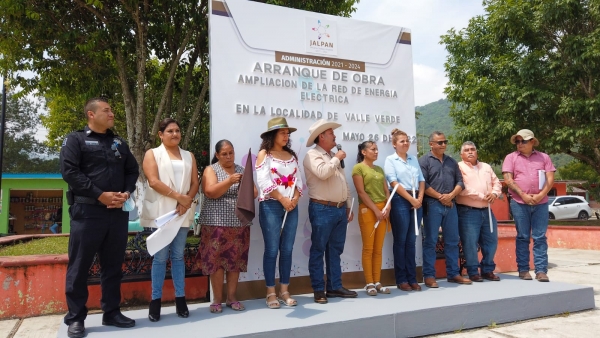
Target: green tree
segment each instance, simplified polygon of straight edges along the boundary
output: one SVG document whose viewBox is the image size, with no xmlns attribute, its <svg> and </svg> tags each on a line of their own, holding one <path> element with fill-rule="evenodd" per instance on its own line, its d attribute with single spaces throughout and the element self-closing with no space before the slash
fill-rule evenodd
<svg viewBox="0 0 600 338">
<path fill-rule="evenodd" d="M 563 167 L 558 169 L 561 178 L 569 180 L 578 180 L 585 181 L 581 184 L 581 188 L 586 189 L 592 198 L 597 201 L 600 200 L 600 175 L 588 164 L 577 161 L 574 161 Z"/>
<path fill-rule="evenodd" d="M 562 178 L 568 180 L 577 180 L 586 181 L 590 183 L 600 183 L 600 176 L 592 167 L 587 164 L 578 161 L 574 161 L 563 167 L 558 169 L 559 172 Z"/>
<path fill-rule="evenodd" d="M 14 95 L 7 95 L 6 119 L 4 141 L 2 172 L 9 173 L 55 173 L 59 171 L 58 154 L 50 149 L 44 144 L 36 139 L 35 135 L 38 130 L 41 103 L 25 97 L 18 97 Z"/>
<path fill-rule="evenodd" d="M 87 98 L 100 95 L 108 97 L 118 113 L 116 131 L 127 138 L 135 157 L 140 163 L 146 149 L 156 145 L 158 124 L 164 117 L 174 117 L 184 125 L 182 146 L 198 154 L 208 148 L 209 113 L 208 108 L 208 0 L 153 1 L 149 0 L 74 0 L 56 1 L 0 0 L 0 69 L 7 71 L 26 92 L 37 91 L 46 98 L 50 114 L 42 121 L 49 131 L 49 144 L 57 147 L 66 133 L 84 125 L 82 106 Z M 263 2 L 336 15 L 350 16 L 358 0 L 298 1 L 268 0 Z M 24 70 L 36 73 L 34 78 L 27 79 L 20 76 Z"/>
<path fill-rule="evenodd" d="M 508 138 L 522 128 L 532 129 L 541 142 L 540 149 L 549 153 L 562 153 L 567 154 L 591 166 L 596 172 L 600 173 L 600 86 L 598 78 L 600 71 L 600 2 L 587 0 L 485 0 L 484 5 L 486 13 L 471 19 L 467 28 L 459 31 L 451 30 L 441 39 L 449 53 L 445 67 L 450 81 L 445 91 L 453 104 L 451 112 L 456 128 L 455 145 L 466 138 L 476 142 L 481 150 L 479 154 L 483 161 L 499 163 L 507 153 L 514 150 Z"/>
</svg>

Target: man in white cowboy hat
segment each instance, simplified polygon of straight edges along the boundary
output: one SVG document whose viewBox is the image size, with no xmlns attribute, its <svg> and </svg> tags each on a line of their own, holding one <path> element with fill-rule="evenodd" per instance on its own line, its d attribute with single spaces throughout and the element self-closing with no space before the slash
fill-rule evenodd
<svg viewBox="0 0 600 338">
<path fill-rule="evenodd" d="M 352 298 L 357 297 L 357 293 L 342 287 L 340 259 L 345 244 L 347 224 L 354 217 L 350 210 L 350 200 L 349 187 L 340 161 L 347 156 L 343 150 L 339 150 L 334 154 L 330 151 L 336 146 L 334 130 L 342 125 L 321 119 L 314 123 L 309 129 L 307 147 L 315 146 L 306 153 L 303 163 L 310 201 L 309 206 L 309 217 L 312 229 L 309 268 L 311 283 L 314 293 L 314 302 L 322 304 L 327 303 L 327 297 L 335 297 Z M 327 280 L 325 284 L 323 276 L 323 257 L 325 255 Z"/>
<path fill-rule="evenodd" d="M 541 282 L 548 282 L 547 269 L 548 263 L 546 230 L 548 226 L 549 212 L 547 203 L 548 199 L 547 195 L 553 186 L 555 169 L 549 156 L 534 149 L 539 143 L 531 130 L 523 129 L 511 137 L 510 142 L 516 144 L 517 150 L 507 155 L 504 160 L 502 167 L 503 176 L 511 196 L 510 206 L 517 229 L 516 248 L 516 259 L 520 278 L 524 280 L 531 280 L 529 260 L 530 255 L 529 250 L 530 238 L 533 238 L 533 251 L 536 279 Z"/>
</svg>

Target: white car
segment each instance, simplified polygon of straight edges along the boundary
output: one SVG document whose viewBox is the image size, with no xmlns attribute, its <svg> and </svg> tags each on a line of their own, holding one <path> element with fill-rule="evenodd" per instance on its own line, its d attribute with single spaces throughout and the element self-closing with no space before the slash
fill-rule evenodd
<svg viewBox="0 0 600 338">
<path fill-rule="evenodd" d="M 551 196 L 548 201 L 549 211 L 549 219 L 576 219 L 587 220 L 592 214 L 591 208 L 587 201 L 582 197 L 574 195 L 569 195 L 565 196 Z"/>
</svg>

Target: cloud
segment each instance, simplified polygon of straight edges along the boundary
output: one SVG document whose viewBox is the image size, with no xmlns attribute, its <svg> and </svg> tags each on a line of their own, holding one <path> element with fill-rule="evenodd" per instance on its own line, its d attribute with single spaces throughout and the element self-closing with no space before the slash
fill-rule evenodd
<svg viewBox="0 0 600 338">
<path fill-rule="evenodd" d="M 415 80 L 415 104 L 422 105 L 444 98 L 443 91 L 446 82 L 443 64 L 446 59 L 447 53 L 443 45 L 440 45 L 440 36 L 447 34 L 448 30 L 453 28 L 457 31 L 467 26 L 470 19 L 475 16 L 482 15 L 484 11 L 481 0 L 431 0 L 409 1 L 387 0 L 374 1 L 362 0 L 357 7 L 357 11 L 352 17 L 356 19 L 403 27 L 411 29 Z"/>
<path fill-rule="evenodd" d="M 447 83 L 447 79 L 444 72 L 435 68 L 420 64 L 414 64 L 413 67 L 414 81 L 415 103 L 416 106 L 422 106 L 445 97 L 443 93 L 445 87 Z"/>
</svg>

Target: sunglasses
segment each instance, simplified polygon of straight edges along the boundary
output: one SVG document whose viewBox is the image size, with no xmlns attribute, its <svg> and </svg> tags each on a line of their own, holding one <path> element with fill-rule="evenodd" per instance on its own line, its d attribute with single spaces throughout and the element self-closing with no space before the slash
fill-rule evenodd
<svg viewBox="0 0 600 338">
<path fill-rule="evenodd" d="M 527 144 L 531 141 L 529 140 L 515 140 L 515 144 L 519 145 L 520 144 L 526 145 Z"/>
<path fill-rule="evenodd" d="M 121 155 L 119 151 L 118 150 L 116 142 L 115 144 L 114 142 L 111 146 L 111 150 L 115 151 L 114 152 L 115 157 L 120 159 L 121 157 Z"/>
<path fill-rule="evenodd" d="M 432 141 L 432 143 L 436 143 L 436 144 L 441 146 L 442 145 L 447 145 L 449 141 L 448 140 L 445 140 L 441 141 Z"/>
</svg>

